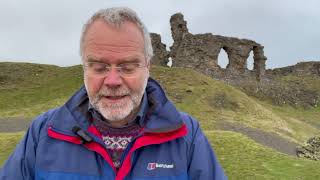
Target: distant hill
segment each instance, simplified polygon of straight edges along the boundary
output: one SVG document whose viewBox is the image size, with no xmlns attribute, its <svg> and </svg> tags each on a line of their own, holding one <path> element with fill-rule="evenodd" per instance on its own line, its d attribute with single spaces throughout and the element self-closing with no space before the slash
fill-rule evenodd
<svg viewBox="0 0 320 180">
<path fill-rule="evenodd" d="M 151 76 L 162 84 L 171 100 L 182 110 L 189 113 L 198 119 L 202 127 L 209 137 L 212 144 L 216 149 L 219 159 L 232 179 L 245 179 L 249 177 L 256 177 L 253 179 L 281 179 L 306 178 L 313 179 L 320 176 L 319 170 L 320 162 L 299 159 L 294 156 L 294 147 L 299 144 L 303 144 L 308 138 L 320 134 L 320 107 L 308 109 L 286 105 L 280 106 L 274 106 L 272 102 L 259 100 L 246 94 L 237 88 L 213 79 L 192 70 L 183 68 L 169 68 L 154 66 L 151 71 Z M 8 149 L 0 155 L 0 160 L 6 158 L 13 148 L 16 141 L 21 138 L 21 133 L 16 136 L 14 131 L 18 130 L 19 122 L 27 122 L 39 114 L 49 109 L 63 104 L 83 83 L 82 66 L 64 67 L 25 63 L 7 63 L 0 63 L 0 123 L 6 124 L 5 128 L 0 128 L 0 132 L 6 131 L 11 133 L 0 133 L 0 148 Z M 9 142 L 6 137 L 20 137 Z M 24 130 L 25 126 L 20 129 Z"/>
</svg>

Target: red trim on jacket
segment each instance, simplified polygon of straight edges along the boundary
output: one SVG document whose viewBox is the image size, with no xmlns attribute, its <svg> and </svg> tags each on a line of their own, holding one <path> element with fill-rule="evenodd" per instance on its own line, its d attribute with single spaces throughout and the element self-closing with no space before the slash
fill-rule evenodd
<svg viewBox="0 0 320 180">
<path fill-rule="evenodd" d="M 92 151 L 96 152 L 102 156 L 112 168 L 114 171 L 115 173 L 116 171 L 113 162 L 105 147 L 101 146 L 99 143 L 92 141 L 93 142 L 83 144 L 86 148 Z M 60 133 L 55 131 L 50 127 L 48 129 L 48 135 L 53 138 L 61 140 L 70 142 L 76 144 L 82 144 L 80 138 L 75 136 L 71 136 L 63 134 Z M 94 127 L 93 126 L 89 128 L 90 132 L 96 135 L 98 135 L 98 130 Z M 100 136 L 99 136 L 97 137 L 102 137 Z"/>
<path fill-rule="evenodd" d="M 102 135 L 100 131 L 93 125 L 91 125 L 90 127 L 89 125 L 88 132 L 89 132 L 102 139 Z"/>
<path fill-rule="evenodd" d="M 173 140 L 182 137 L 186 135 L 188 131 L 186 125 L 184 124 L 183 126 L 178 129 L 174 131 L 162 133 L 153 133 L 149 132 L 147 133 L 143 136 L 137 139 L 133 146 L 128 153 L 122 165 L 119 170 L 115 179 L 116 180 L 123 180 L 131 170 L 131 156 L 134 151 L 142 147 L 149 145 L 155 144 L 159 144 Z"/>
<path fill-rule="evenodd" d="M 185 124 L 178 129 L 173 131 L 161 133 L 157 133 L 147 132 L 141 137 L 137 139 L 132 147 L 128 153 L 126 157 L 116 176 L 115 180 L 123 180 L 127 176 L 131 169 L 131 157 L 133 152 L 138 149 L 145 146 L 155 144 L 159 144 L 173 140 L 182 137 L 186 135 L 188 131 Z M 93 142 L 83 144 L 86 148 L 99 154 L 103 157 L 112 168 L 115 173 L 116 171 L 113 162 L 105 147 L 96 142 L 92 141 Z M 77 137 L 73 136 L 66 135 L 55 131 L 50 127 L 48 129 L 48 135 L 53 138 L 61 140 L 70 142 L 76 144 L 81 144 L 81 139 Z M 88 131 L 97 136 L 101 139 L 101 133 L 93 126 L 88 127 Z"/>
<path fill-rule="evenodd" d="M 79 137 L 71 136 L 59 133 L 53 130 L 52 127 L 49 127 L 47 132 L 49 137 L 51 137 L 57 139 L 66 141 L 76 144 L 81 144 L 81 139 Z"/>
</svg>

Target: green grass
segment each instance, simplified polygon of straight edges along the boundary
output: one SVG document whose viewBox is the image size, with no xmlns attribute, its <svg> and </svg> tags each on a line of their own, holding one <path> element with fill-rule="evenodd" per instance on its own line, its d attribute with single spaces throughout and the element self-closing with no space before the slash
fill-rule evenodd
<svg viewBox="0 0 320 180">
<path fill-rule="evenodd" d="M 320 135 L 320 107 L 314 108 L 312 109 L 296 108 L 289 106 L 272 106 L 269 104 L 263 103 L 265 107 L 271 109 L 274 114 L 275 114 L 285 121 L 288 125 L 289 129 L 291 129 L 294 134 L 295 139 L 299 142 L 302 143 L 306 141 L 308 139 L 313 136 Z"/>
<path fill-rule="evenodd" d="M 288 75 L 286 76 L 285 76 L 278 78 L 278 80 L 284 83 L 288 83 L 286 84 L 293 83 L 300 85 L 298 86 L 304 87 L 304 89 L 313 91 L 314 90 L 320 90 L 320 78 L 318 76 L 314 75 L 307 75 L 301 76 L 303 75 L 296 76 L 292 75 Z"/>
<path fill-rule="evenodd" d="M 0 87 L 0 117 L 21 117 L 32 118 L 44 111 L 62 104 L 73 92 L 81 86 L 82 82 L 82 71 L 80 66 L 78 66 L 63 68 L 55 66 L 24 63 L 0 63 L 0 83 L 2 83 Z"/>
<path fill-rule="evenodd" d="M 8 157 L 12 152 L 14 148 L 15 148 L 17 144 L 21 139 L 24 134 L 24 132 L 18 132 L 14 133 L 0 133 L 0 150 L 1 148 L 0 155 L 0 166 L 1 168 L 3 164 Z"/>
<path fill-rule="evenodd" d="M 298 143 L 302 143 L 312 136 L 316 135 L 319 131 L 320 128 L 314 125 L 307 123 L 307 119 L 311 121 L 312 117 L 315 121 L 320 122 L 320 116 L 317 116 L 317 110 L 301 111 L 309 115 L 306 116 L 298 116 L 288 110 L 286 114 L 285 107 L 276 107 L 248 96 L 246 94 L 234 87 L 229 86 L 222 82 L 214 80 L 208 77 L 188 69 L 178 68 L 170 68 L 157 67 L 152 70 L 152 74 L 163 84 L 169 96 L 181 110 L 188 112 L 200 120 L 202 128 L 206 130 L 213 130 L 216 126 L 217 122 L 222 121 L 234 122 L 242 124 L 246 126 L 255 128 L 269 132 L 273 132 L 285 138 Z M 217 103 L 222 96 L 222 105 L 217 106 Z M 303 117 L 306 119 L 301 119 Z"/>
<path fill-rule="evenodd" d="M 237 179 L 241 180 L 246 179 L 273 180 L 289 180 L 298 179 L 313 180 L 320 179 L 320 175 L 319 170 L 320 166 L 320 162 L 295 158 L 275 151 L 258 144 L 249 138 L 241 134 L 233 132 L 223 131 L 207 131 L 206 133 L 218 156 L 218 158 L 224 168 L 229 179 Z"/>
</svg>

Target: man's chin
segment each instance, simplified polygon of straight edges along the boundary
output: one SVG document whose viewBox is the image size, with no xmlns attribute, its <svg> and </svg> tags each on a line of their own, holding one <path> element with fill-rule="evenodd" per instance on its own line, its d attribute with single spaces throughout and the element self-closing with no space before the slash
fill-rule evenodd
<svg viewBox="0 0 320 180">
<path fill-rule="evenodd" d="M 116 111 L 108 112 L 104 112 L 100 111 L 101 115 L 107 120 L 113 122 L 121 121 L 127 118 L 130 114 L 130 112 L 128 113 L 127 111 L 125 114 L 123 110 L 118 110 Z"/>
<path fill-rule="evenodd" d="M 127 103 L 126 104 L 120 103 L 115 103 L 111 104 L 109 103 L 100 102 L 98 109 L 100 113 L 104 118 L 109 120 L 112 121 L 119 121 L 124 119 L 128 117 L 131 113 L 133 109 L 134 108 L 129 106 L 131 105 Z"/>
</svg>

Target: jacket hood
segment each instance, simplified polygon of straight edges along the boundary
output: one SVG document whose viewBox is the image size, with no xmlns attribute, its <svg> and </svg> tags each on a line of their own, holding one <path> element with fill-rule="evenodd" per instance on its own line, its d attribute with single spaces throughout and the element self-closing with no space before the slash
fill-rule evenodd
<svg viewBox="0 0 320 180">
<path fill-rule="evenodd" d="M 145 132 L 149 132 L 158 133 L 168 132 L 176 130 L 182 126 L 183 122 L 178 111 L 172 103 L 166 96 L 162 88 L 156 81 L 149 77 L 146 89 L 148 100 L 149 107 L 146 115 L 146 119 L 144 128 Z M 59 107 L 55 113 L 51 117 L 48 121 L 49 126 L 57 131 L 62 132 L 65 134 L 73 135 L 72 128 L 75 126 L 81 127 L 83 129 L 88 129 L 90 125 L 88 118 L 79 109 L 79 103 L 83 101 L 83 99 L 87 98 L 87 92 L 84 86 L 82 86 L 63 106 Z"/>
<path fill-rule="evenodd" d="M 157 132 L 164 132 L 173 131 L 179 128 L 183 125 L 183 122 L 178 111 L 171 101 L 166 97 L 165 93 L 161 87 L 156 81 L 151 78 L 149 78 L 148 83 L 146 88 L 146 92 L 148 96 L 148 100 L 150 108 L 147 114 L 147 120 L 145 128 L 146 131 Z"/>
</svg>

